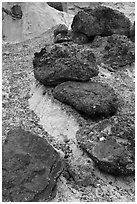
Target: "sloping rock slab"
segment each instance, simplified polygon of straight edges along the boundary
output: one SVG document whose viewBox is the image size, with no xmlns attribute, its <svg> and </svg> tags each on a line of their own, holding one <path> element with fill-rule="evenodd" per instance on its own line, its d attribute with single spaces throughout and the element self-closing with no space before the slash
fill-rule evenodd
<svg viewBox="0 0 137 204">
<path fill-rule="evenodd" d="M 63 164 L 58 154 L 50 144 L 46 140 L 35 135 L 20 128 L 9 131 L 4 145 L 3 143 L 3 201 L 20 202 L 31 202 L 31 201 L 35 202 L 41 200 L 48 201 L 56 195 L 56 187 L 57 179 L 60 175 L 63 170 Z"/>
<path fill-rule="evenodd" d="M 84 46 L 71 43 L 64 43 L 60 44 L 48 45 L 39 52 L 34 54 L 33 66 L 34 68 L 34 75 L 36 79 L 40 82 L 45 85 L 56 85 L 65 81 L 86 81 L 90 80 L 90 78 L 98 75 L 98 68 L 96 65 L 96 59 L 90 48 L 85 48 Z"/>
<path fill-rule="evenodd" d="M 103 117 L 101 116 L 107 117 L 115 114 L 117 109 L 118 103 L 117 98 L 113 89 L 111 88 L 106 84 L 101 83 L 97 82 L 89 82 L 85 83 L 77 82 L 65 82 L 55 87 L 53 94 L 55 98 L 62 102 L 70 105 L 76 109 L 89 115 L 93 118 L 96 117 Z"/>
<path fill-rule="evenodd" d="M 78 143 L 82 149 L 88 153 L 88 154 L 99 168 L 104 171 L 111 174 L 118 175 L 127 175 L 134 174 L 135 170 L 135 135 L 134 118 L 131 116 L 126 115 L 128 116 L 113 116 L 112 118 L 103 120 L 95 125 L 88 125 L 82 128 L 77 132 L 76 136 Z"/>
<path fill-rule="evenodd" d="M 73 31 L 75 32 L 79 32 L 83 33 L 89 37 L 99 35 L 108 36 L 114 34 L 120 34 L 124 35 L 129 36 L 130 30 L 130 20 L 122 13 L 117 10 L 114 10 L 108 7 L 100 6 L 99 7 L 91 8 L 86 8 L 81 11 L 80 11 L 75 15 L 71 26 Z"/>
</svg>

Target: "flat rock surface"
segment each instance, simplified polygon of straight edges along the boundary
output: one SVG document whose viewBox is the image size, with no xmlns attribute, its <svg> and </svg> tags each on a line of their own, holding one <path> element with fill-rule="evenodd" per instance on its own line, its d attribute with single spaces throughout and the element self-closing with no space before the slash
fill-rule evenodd
<svg viewBox="0 0 137 204">
<path fill-rule="evenodd" d="M 3 145 L 3 201 L 20 202 L 28 202 L 33 201 L 35 202 L 43 199 L 47 201 L 53 198 L 56 194 L 56 187 L 57 179 L 63 171 L 63 164 L 58 154 L 50 144 L 46 140 L 20 128 L 18 128 L 9 132 L 5 142 Z"/>
<path fill-rule="evenodd" d="M 99 6 L 92 9 L 93 8 L 87 8 L 83 9 L 80 11 L 75 15 L 71 26 L 73 31 L 75 32 L 79 32 L 83 33 L 89 37 L 93 36 L 100 35 L 108 36 L 114 34 L 120 34 L 124 35 L 129 36 L 130 30 L 130 20 L 122 13 L 117 10 L 114 10 L 108 7 L 103 6 Z"/>
<path fill-rule="evenodd" d="M 98 167 L 102 170 L 108 173 L 116 175 L 120 175 L 118 174 L 125 175 L 134 174 L 135 170 L 135 142 L 134 121 L 134 117 L 126 115 L 127 116 L 114 116 L 110 119 L 106 119 L 93 126 L 92 125 L 88 125 L 77 132 L 76 136 L 79 144 L 82 148 L 82 149 L 88 153 L 88 154 L 93 160 Z"/>
<path fill-rule="evenodd" d="M 34 75 L 36 79 L 40 82 L 45 85 L 56 85 L 62 82 L 67 81 L 86 81 L 90 80 L 90 78 L 98 75 L 98 69 L 96 65 L 96 59 L 90 48 L 86 49 L 81 45 L 79 45 L 71 43 L 64 43 L 57 45 L 51 45 L 47 46 L 40 51 L 39 53 L 35 53 L 34 56 L 33 64 L 34 70 Z"/>
<path fill-rule="evenodd" d="M 53 92 L 54 97 L 62 102 L 63 102 L 70 105 L 76 109 L 89 115 L 93 118 L 102 116 L 107 117 L 115 114 L 117 109 L 118 103 L 117 98 L 113 89 L 106 84 L 105 84 L 98 82 L 90 82 L 86 83 L 76 82 L 64 82 L 56 87 Z"/>
</svg>

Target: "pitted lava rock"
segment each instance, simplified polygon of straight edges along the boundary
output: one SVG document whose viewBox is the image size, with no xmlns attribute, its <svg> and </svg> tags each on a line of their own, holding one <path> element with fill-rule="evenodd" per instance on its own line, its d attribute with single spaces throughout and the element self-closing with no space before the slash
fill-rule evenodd
<svg viewBox="0 0 137 204">
<path fill-rule="evenodd" d="M 95 55 L 97 60 L 97 64 L 103 63 L 108 66 L 105 67 L 111 68 L 110 67 L 114 70 L 118 70 L 118 69 L 126 67 L 128 65 L 130 65 L 135 62 L 135 45 L 130 39 L 123 35 L 119 35 L 115 34 L 114 35 L 106 37 L 96 36 L 90 46 L 93 50 L 92 50 Z"/>
<path fill-rule="evenodd" d="M 96 64 L 96 59 L 90 48 L 87 48 L 81 45 L 79 45 L 72 43 L 62 43 L 60 44 L 48 45 L 39 52 L 34 54 L 33 66 L 34 68 L 34 75 L 37 80 L 44 85 L 56 85 L 61 83 L 65 81 L 89 81 L 91 77 L 97 76 L 98 74 L 98 68 Z"/>
<path fill-rule="evenodd" d="M 135 134 L 134 117 L 129 115 L 125 115 L 121 116 L 114 116 L 109 119 L 106 119 L 94 125 L 89 124 L 82 128 L 77 132 L 76 136 L 78 143 L 83 150 L 83 151 L 87 152 L 88 156 L 92 158 L 96 165 L 101 170 L 111 174 L 118 175 L 130 175 L 135 173 Z"/>
<path fill-rule="evenodd" d="M 118 35 L 111 35 L 113 36 L 109 36 L 107 40 L 107 44 L 104 49 L 103 52 L 103 56 L 102 61 L 110 66 L 114 69 L 119 69 L 117 68 L 123 67 L 127 65 L 130 65 L 135 62 L 135 47 L 134 43 L 129 40 L 126 36 Z"/>
<path fill-rule="evenodd" d="M 108 117 L 115 114 L 117 110 L 118 104 L 117 96 L 116 95 L 113 89 L 106 84 L 105 84 L 98 82 L 65 82 L 61 84 L 57 86 L 56 86 L 53 92 L 54 97 L 60 101 L 69 105 L 73 107 L 77 110 L 85 113 L 93 118 Z"/>
<path fill-rule="evenodd" d="M 89 37 L 99 35 L 104 36 L 108 36 L 114 34 L 116 34 L 125 35 L 129 37 L 130 31 L 130 20 L 122 13 L 117 10 L 114 10 L 108 7 L 100 6 L 93 8 L 86 8 L 81 11 L 78 12 L 74 17 L 71 27 L 74 32 L 79 32 L 84 34 L 88 36 Z"/>
<path fill-rule="evenodd" d="M 57 180 L 63 170 L 63 163 L 57 152 L 53 148 L 46 140 L 42 138 L 20 128 L 13 130 L 9 131 L 5 142 L 3 145 L 3 158 L 2 162 L 3 184 L 2 186 L 3 190 L 3 200 L 4 202 L 8 201 L 13 202 L 36 202 L 40 200 L 48 201 L 52 199 L 56 194 Z"/>
</svg>

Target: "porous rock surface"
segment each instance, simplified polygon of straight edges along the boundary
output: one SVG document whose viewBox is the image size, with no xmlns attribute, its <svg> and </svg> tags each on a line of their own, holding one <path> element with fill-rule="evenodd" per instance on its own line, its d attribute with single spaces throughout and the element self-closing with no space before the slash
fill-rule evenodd
<svg viewBox="0 0 137 204">
<path fill-rule="evenodd" d="M 40 200 L 48 201 L 56 195 L 56 190 L 57 180 L 63 170 L 63 164 L 58 154 L 50 144 L 46 140 L 20 128 L 13 130 L 9 131 L 5 142 L 3 145 L 3 172 L 2 170 L 3 176 L 3 200 L 4 202 L 8 201 L 13 202 L 36 202 Z"/>
<path fill-rule="evenodd" d="M 39 52 L 34 54 L 33 66 L 34 68 L 34 75 L 36 79 L 44 85 L 56 85 L 65 81 L 86 81 L 90 80 L 90 78 L 98 75 L 98 68 L 96 65 L 96 59 L 90 48 L 85 48 L 84 46 L 75 44 L 73 43 L 61 43 L 63 44 L 58 44 L 48 45 Z"/>
<path fill-rule="evenodd" d="M 78 143 L 83 150 L 83 151 L 87 152 L 88 156 L 92 158 L 92 159 L 98 167 L 100 169 L 108 173 L 116 175 L 127 175 L 134 174 L 135 170 L 135 138 L 134 119 L 132 116 L 128 115 L 124 115 L 122 116 L 113 116 L 112 118 L 103 120 L 93 126 L 93 125 L 88 124 L 84 127 L 83 127 L 77 132 L 76 136 Z"/>
<path fill-rule="evenodd" d="M 130 20 L 122 13 L 117 10 L 114 10 L 108 7 L 102 6 L 97 6 L 99 7 L 91 8 L 86 8 L 78 12 L 74 17 L 71 27 L 74 32 L 79 32 L 83 33 L 89 37 L 98 35 L 107 36 L 114 34 L 120 34 L 124 35 L 129 36 L 130 30 Z"/>
<path fill-rule="evenodd" d="M 91 47 L 95 50 L 93 51 L 98 61 L 98 63 L 103 63 L 108 66 L 106 67 L 111 67 L 112 69 L 117 70 L 120 68 L 124 68 L 125 66 L 130 65 L 135 62 L 135 44 L 129 39 L 125 36 L 124 35 L 120 35 L 114 34 L 114 35 L 106 37 L 103 37 L 99 36 L 95 38 L 91 44 Z"/>
<path fill-rule="evenodd" d="M 95 117 L 103 117 L 101 116 L 107 117 L 115 114 L 117 109 L 118 103 L 118 101 L 115 93 L 113 89 L 106 84 L 101 83 L 97 82 L 81 82 L 65 82 L 55 87 L 53 94 L 55 98 L 62 102 L 70 105 L 76 109 L 89 115 L 94 118 Z"/>
</svg>

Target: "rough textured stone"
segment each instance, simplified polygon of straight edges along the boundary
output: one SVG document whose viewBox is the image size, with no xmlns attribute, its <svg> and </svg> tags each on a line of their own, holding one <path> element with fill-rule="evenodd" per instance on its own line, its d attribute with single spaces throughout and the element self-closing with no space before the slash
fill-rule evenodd
<svg viewBox="0 0 137 204">
<path fill-rule="evenodd" d="M 118 175 L 127 175 L 134 174 L 135 170 L 135 133 L 134 120 L 133 116 L 128 115 L 124 115 L 122 116 L 113 116 L 112 118 L 103 120 L 98 123 L 94 125 L 92 125 L 88 124 L 88 125 L 82 128 L 77 132 L 76 136 L 78 143 L 82 149 L 88 153 L 88 154 L 99 168 L 104 171 L 111 174 Z"/>
<path fill-rule="evenodd" d="M 84 34 L 82 33 L 72 32 L 70 33 L 71 37 L 71 38 L 74 43 L 81 44 L 85 44 L 89 42 L 89 41 L 88 37 Z"/>
<path fill-rule="evenodd" d="M 135 48 L 134 43 L 131 42 L 126 36 L 118 35 L 113 35 L 107 38 L 107 44 L 104 49 L 103 54 L 103 58 L 102 58 L 104 63 L 110 65 L 113 69 L 117 69 L 121 67 L 123 67 L 127 65 L 131 65 L 134 61 L 135 63 Z"/>
<path fill-rule="evenodd" d="M 130 34 L 130 38 L 134 43 L 135 41 L 135 20 L 134 23 L 131 27 Z"/>
<path fill-rule="evenodd" d="M 66 25 L 64 24 L 60 24 L 55 28 L 54 32 L 54 36 L 55 38 L 58 34 L 62 33 L 67 34 L 68 33 L 68 29 Z"/>
<path fill-rule="evenodd" d="M 20 202 L 29 202 L 33 201 L 35 202 L 41 200 L 48 201 L 56 195 L 56 187 L 57 179 L 60 175 L 63 170 L 63 164 L 57 152 L 53 148 L 46 140 L 35 135 L 20 128 L 16 129 L 17 130 L 12 130 L 8 133 L 7 138 L 3 146 L 3 172 L 2 170 L 3 176 L 3 201 Z"/>
<path fill-rule="evenodd" d="M 97 36 L 90 45 L 90 46 L 93 50 L 91 51 L 95 54 L 97 61 L 98 64 L 103 63 L 108 66 L 105 67 L 111 68 L 110 67 L 114 70 L 119 70 L 117 69 L 123 68 L 128 65 L 130 65 L 135 62 L 135 45 L 130 39 L 123 35 L 119 35 L 115 34 L 114 35 L 106 37 Z"/>
<path fill-rule="evenodd" d="M 47 46 L 40 51 L 39 53 L 35 53 L 34 56 L 33 64 L 34 70 L 34 74 L 35 78 L 43 84 L 46 85 L 56 85 L 62 82 L 67 81 L 86 81 L 90 80 L 90 78 L 98 75 L 98 68 L 96 65 L 96 59 L 90 48 L 85 48 L 84 46 L 71 43 L 63 43 L 61 44 L 56 44 Z"/>
<path fill-rule="evenodd" d="M 73 31 L 83 33 L 89 37 L 93 36 L 100 35 L 106 36 L 114 34 L 120 34 L 124 35 L 129 36 L 130 28 L 130 20 L 122 13 L 116 10 L 114 10 L 108 7 L 100 6 L 92 9 L 90 8 L 86 8 L 81 11 L 80 11 L 75 15 L 71 26 Z"/>
<path fill-rule="evenodd" d="M 21 6 L 17 5 L 14 5 L 11 9 L 12 15 L 16 18 L 17 18 L 21 19 L 23 15 L 22 11 Z"/>
<path fill-rule="evenodd" d="M 76 109 L 89 115 L 94 118 L 95 117 L 103 117 L 101 116 L 107 117 L 112 115 L 116 113 L 118 103 L 117 98 L 115 94 L 113 89 L 108 86 L 107 84 L 103 84 L 98 82 L 89 82 L 85 83 L 77 82 L 65 82 L 61 84 L 57 86 L 56 86 L 53 92 L 54 97 L 62 102 L 70 105 Z"/>
</svg>

